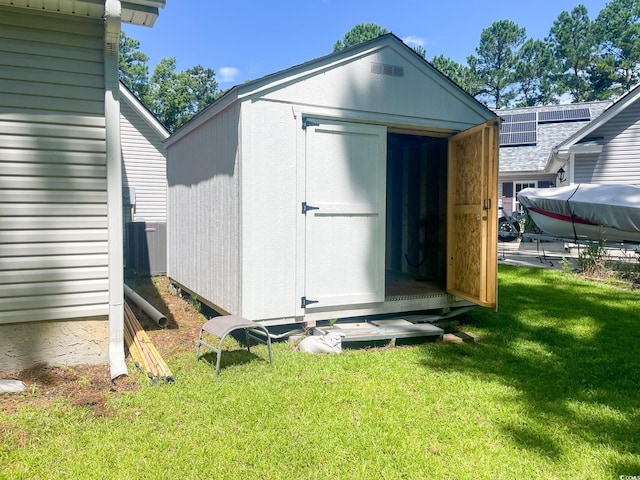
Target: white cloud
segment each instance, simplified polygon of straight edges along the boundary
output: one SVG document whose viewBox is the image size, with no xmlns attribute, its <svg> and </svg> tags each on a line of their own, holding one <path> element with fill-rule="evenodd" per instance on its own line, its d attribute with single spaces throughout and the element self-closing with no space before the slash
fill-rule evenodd
<svg viewBox="0 0 640 480">
<path fill-rule="evenodd" d="M 220 67 L 217 73 L 217 80 L 221 83 L 228 83 L 235 82 L 239 75 L 239 70 L 234 67 Z"/>
<path fill-rule="evenodd" d="M 422 38 L 410 35 L 410 36 L 405 37 L 401 40 L 410 47 L 413 48 L 420 46 L 424 48 L 425 42 L 426 41 Z"/>
</svg>

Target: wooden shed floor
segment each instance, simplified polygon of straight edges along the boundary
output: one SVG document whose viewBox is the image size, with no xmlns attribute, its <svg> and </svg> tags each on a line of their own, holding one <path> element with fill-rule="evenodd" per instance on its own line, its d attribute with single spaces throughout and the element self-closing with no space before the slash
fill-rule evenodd
<svg viewBox="0 0 640 480">
<path fill-rule="evenodd" d="M 428 279 L 418 279 L 409 274 L 391 271 L 387 271 L 385 282 L 385 299 L 388 301 L 409 299 L 429 297 L 445 294 L 445 289 L 440 286 L 436 281 Z"/>
</svg>

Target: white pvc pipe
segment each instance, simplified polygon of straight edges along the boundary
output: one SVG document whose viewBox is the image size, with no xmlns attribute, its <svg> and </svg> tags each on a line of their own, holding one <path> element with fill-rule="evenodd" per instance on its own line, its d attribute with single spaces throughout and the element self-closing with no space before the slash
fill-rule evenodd
<svg viewBox="0 0 640 480">
<path fill-rule="evenodd" d="M 167 324 L 167 318 L 160 312 L 143 298 L 134 291 L 128 286 L 124 283 L 124 292 L 125 296 L 133 302 L 148 316 L 159 326 L 162 328 L 165 328 Z"/>
<path fill-rule="evenodd" d="M 123 240 L 122 195 L 122 167 L 120 129 L 120 114 L 118 68 L 118 53 L 121 24 L 121 0 L 105 0 L 104 80 L 105 84 L 105 112 L 108 220 L 108 267 L 109 289 L 109 356 L 110 374 L 112 379 L 128 374 L 125 358 L 124 345 L 124 305 Z"/>
</svg>

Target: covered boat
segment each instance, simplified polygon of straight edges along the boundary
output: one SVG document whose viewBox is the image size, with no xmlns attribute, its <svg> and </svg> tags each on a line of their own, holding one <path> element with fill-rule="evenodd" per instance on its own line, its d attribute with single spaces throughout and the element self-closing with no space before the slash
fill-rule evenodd
<svg viewBox="0 0 640 480">
<path fill-rule="evenodd" d="M 555 188 L 526 188 L 518 193 L 518 200 L 539 228 L 546 234 L 566 239 L 604 241 L 608 243 L 640 243 L 640 187 L 628 185 L 598 184 L 577 184 Z"/>
</svg>

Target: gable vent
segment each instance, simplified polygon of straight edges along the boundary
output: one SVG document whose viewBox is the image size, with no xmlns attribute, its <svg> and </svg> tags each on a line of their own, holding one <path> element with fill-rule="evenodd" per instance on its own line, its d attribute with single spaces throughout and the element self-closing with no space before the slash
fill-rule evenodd
<svg viewBox="0 0 640 480">
<path fill-rule="evenodd" d="M 404 76 L 404 68 L 400 66 L 391 65 L 387 64 L 375 63 L 371 63 L 371 72 L 375 74 L 387 75 L 391 76 L 402 77 Z"/>
</svg>

